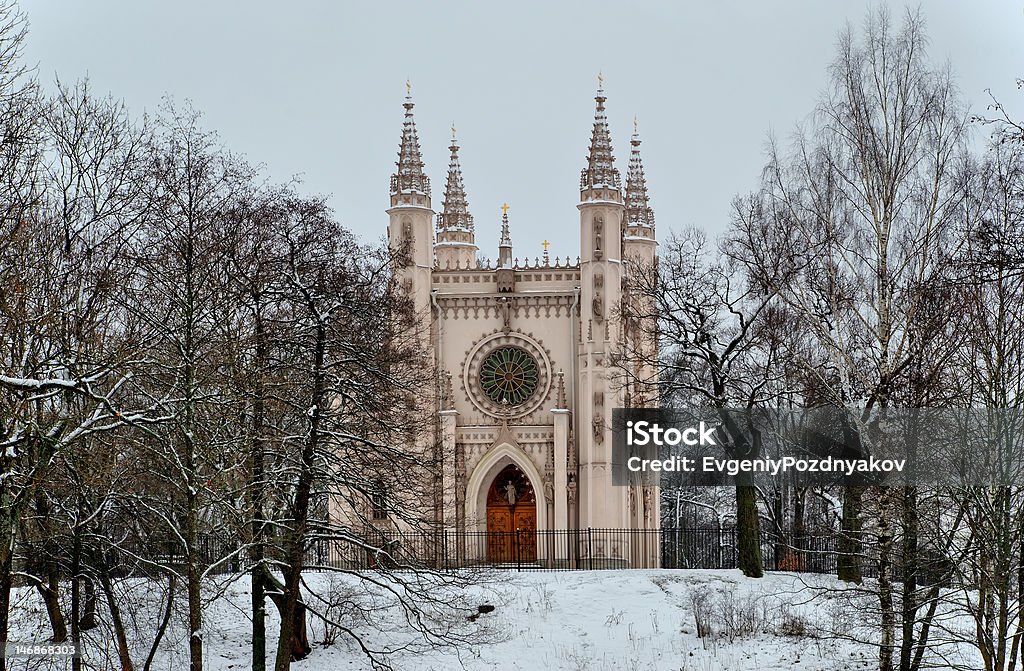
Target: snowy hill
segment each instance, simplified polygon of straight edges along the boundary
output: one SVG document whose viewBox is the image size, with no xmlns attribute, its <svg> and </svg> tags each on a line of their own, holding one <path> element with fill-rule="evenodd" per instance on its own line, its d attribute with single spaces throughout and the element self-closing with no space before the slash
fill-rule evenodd
<svg viewBox="0 0 1024 671">
<path fill-rule="evenodd" d="M 760 580 L 746 580 L 738 571 L 635 571 L 490 573 L 487 582 L 468 586 L 448 600 L 455 629 L 476 641 L 472 644 L 424 651 L 397 610 L 376 595 L 376 605 L 354 626 L 371 646 L 411 646 L 391 656 L 395 668 L 417 671 L 452 669 L 537 671 L 546 669 L 574 671 L 763 669 L 868 669 L 876 666 L 876 651 L 868 644 L 840 640 L 822 634 L 837 627 L 847 607 L 836 608 L 830 597 L 822 597 L 818 588 L 839 586 L 831 577 L 773 573 Z M 205 639 L 207 668 L 216 671 L 248 669 L 250 658 L 247 578 L 223 586 L 207 607 Z M 310 638 L 315 647 L 309 658 L 292 665 L 298 671 L 328 671 L 371 668 L 358 648 L 315 616 L 310 616 Z M 34 591 L 20 589 L 15 610 L 13 640 L 46 639 L 48 622 Z M 173 671 L 188 667 L 182 613 L 177 613 L 152 668 Z M 311 602 L 366 590 L 349 575 L 311 574 L 308 579 Z M 159 590 L 139 581 L 136 601 L 143 604 L 132 619 L 140 633 L 157 620 L 161 597 Z M 90 633 L 88 657 L 102 668 L 116 659 L 102 627 Z M 494 605 L 494 610 L 467 620 L 476 604 Z M 268 632 L 276 632 L 277 620 L 269 606 Z M 132 656 L 144 660 L 147 649 L 141 644 Z M 808 591 L 820 594 L 812 605 L 807 603 Z M 14 669 L 45 668 L 13 665 Z"/>
</svg>

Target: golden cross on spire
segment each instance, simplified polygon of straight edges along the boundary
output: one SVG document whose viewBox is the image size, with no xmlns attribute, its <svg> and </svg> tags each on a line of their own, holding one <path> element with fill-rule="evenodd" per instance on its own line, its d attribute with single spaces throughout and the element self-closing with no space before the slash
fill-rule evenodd
<svg viewBox="0 0 1024 671">
<path fill-rule="evenodd" d="M 603 89 L 603 82 L 604 80 L 603 75 L 601 71 L 600 70 L 597 77 L 598 81 L 598 87 L 599 89 Z"/>
<path fill-rule="evenodd" d="M 456 138 L 456 127 L 453 121 L 451 128 L 452 138 L 454 141 Z"/>
<path fill-rule="evenodd" d="M 507 213 L 510 208 L 506 201 L 501 207 L 502 213 L 503 211 L 503 216 L 507 216 Z"/>
<path fill-rule="evenodd" d="M 548 240 L 546 238 L 542 243 L 545 253 L 547 252 L 550 244 Z"/>
<path fill-rule="evenodd" d="M 411 97 L 411 83 L 409 79 L 407 79 L 405 84 L 407 93 L 407 97 Z"/>
</svg>

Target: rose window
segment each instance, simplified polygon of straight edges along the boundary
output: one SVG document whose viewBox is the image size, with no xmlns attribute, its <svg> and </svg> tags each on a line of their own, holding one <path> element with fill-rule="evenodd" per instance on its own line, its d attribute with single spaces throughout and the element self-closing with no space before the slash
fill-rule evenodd
<svg viewBox="0 0 1024 671">
<path fill-rule="evenodd" d="M 480 383 L 483 391 L 491 401 L 501 405 L 516 406 L 525 402 L 537 389 L 539 378 L 538 366 L 534 358 L 524 350 L 517 347 L 505 346 L 497 349 L 487 355 L 480 367 Z"/>
</svg>

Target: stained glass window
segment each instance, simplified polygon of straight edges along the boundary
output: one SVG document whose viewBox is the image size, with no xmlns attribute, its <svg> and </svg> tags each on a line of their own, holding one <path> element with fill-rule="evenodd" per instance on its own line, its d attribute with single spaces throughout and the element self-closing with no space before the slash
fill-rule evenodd
<svg viewBox="0 0 1024 671">
<path fill-rule="evenodd" d="M 481 366 L 480 380 L 483 391 L 493 402 L 503 405 L 515 406 L 524 403 L 534 392 L 538 384 L 539 376 L 536 361 L 525 351 L 517 347 L 506 346 L 496 349 L 485 358 Z"/>
</svg>

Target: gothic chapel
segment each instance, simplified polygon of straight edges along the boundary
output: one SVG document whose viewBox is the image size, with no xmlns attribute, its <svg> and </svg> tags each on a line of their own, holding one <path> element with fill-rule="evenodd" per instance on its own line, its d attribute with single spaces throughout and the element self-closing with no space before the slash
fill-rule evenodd
<svg viewBox="0 0 1024 671">
<path fill-rule="evenodd" d="M 474 219 L 469 211 L 454 132 L 442 209 L 435 215 L 416 130 L 411 95 L 407 95 L 397 171 L 390 180 L 389 245 L 412 250 L 396 272 L 423 318 L 421 341 L 436 368 L 437 387 L 428 410 L 436 418 L 428 435 L 418 436 L 418 447 L 437 455 L 439 488 L 432 521 L 457 540 L 459 553 L 470 560 L 500 562 L 513 559 L 559 564 L 587 559 L 605 565 L 658 566 L 657 534 L 606 532 L 602 530 L 656 530 L 659 526 L 659 498 L 657 488 L 611 485 L 612 408 L 657 404 L 651 393 L 632 395 L 613 369 L 613 353 L 623 352 L 624 331 L 616 308 L 624 298 L 624 258 L 653 265 L 656 254 L 655 230 L 635 128 L 624 189 L 614 161 L 602 87 L 598 88 L 588 160 L 581 173 L 579 206 L 580 255 L 575 262 L 545 255 L 534 262 L 514 258 L 508 206 L 502 206 L 501 235 L 496 264 L 478 261 Z"/>
</svg>

